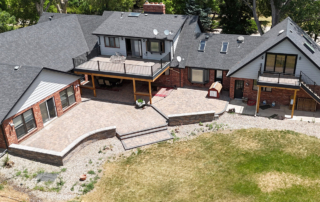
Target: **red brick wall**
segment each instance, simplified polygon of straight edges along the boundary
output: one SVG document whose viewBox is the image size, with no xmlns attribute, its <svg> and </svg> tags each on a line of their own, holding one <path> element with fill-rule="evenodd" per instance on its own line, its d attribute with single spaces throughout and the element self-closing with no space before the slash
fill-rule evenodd
<svg viewBox="0 0 320 202">
<path fill-rule="evenodd" d="M 215 70 L 209 70 L 209 82 L 206 84 L 195 84 L 197 83 L 192 84 L 188 79 L 188 68 L 182 69 L 177 68 L 173 68 L 173 70 L 170 70 L 170 75 L 161 75 L 154 83 L 158 86 L 171 87 L 175 86 L 180 87 L 186 87 L 190 86 L 199 87 L 210 87 L 213 82 L 215 82 Z M 223 71 L 223 87 L 225 90 L 229 90 L 230 77 L 226 77 L 227 71 Z"/>
<path fill-rule="evenodd" d="M 48 99 L 52 97 L 54 97 L 55 104 L 56 106 L 57 116 L 60 117 L 64 113 L 77 104 L 81 102 L 81 96 L 79 87 L 75 87 L 79 84 L 78 80 L 71 84 L 55 93 L 41 100 L 30 107 L 9 118 L 4 121 L 2 125 L 8 144 L 8 145 L 12 144 L 16 144 L 24 140 L 43 128 L 43 123 L 41 114 L 40 109 L 40 104 Z M 30 109 L 34 110 L 33 111 L 34 117 L 36 125 L 36 128 L 28 134 L 26 135 L 22 138 L 18 140 L 15 131 L 14 127 L 11 127 L 9 123 L 13 123 L 13 119 L 16 117 L 29 110 Z M 75 94 L 76 101 L 77 102 L 66 109 L 64 110 L 63 111 L 62 107 L 59 93 L 67 88 L 72 85 L 73 85 Z M 1 133 L 0 142 L 0 148 L 5 148 L 5 142 Z"/>
<path fill-rule="evenodd" d="M 290 97 L 295 94 L 293 90 L 288 90 L 282 89 L 272 88 L 272 92 L 268 92 L 262 91 L 260 100 L 262 101 L 266 99 L 267 103 L 271 103 L 274 101 L 278 104 L 285 105 L 289 105 L 290 103 Z M 252 79 L 232 78 L 234 77 L 230 78 L 230 88 L 229 95 L 231 99 L 234 99 L 234 94 L 235 80 L 243 80 L 244 82 L 244 88 L 243 95 L 244 97 L 248 97 L 250 99 L 257 100 L 257 91 L 252 89 L 253 85 L 253 81 Z M 310 96 L 301 89 L 300 89 L 297 94 L 297 98 L 311 98 Z M 250 84 L 247 87 L 246 83 Z M 319 91 L 320 90 L 320 86 L 318 86 Z"/>
<path fill-rule="evenodd" d="M 143 8 L 144 12 L 151 13 L 160 13 L 165 14 L 165 5 L 163 4 L 158 4 L 156 1 L 156 4 L 152 2 L 148 3 L 145 3 L 143 6 Z"/>
</svg>

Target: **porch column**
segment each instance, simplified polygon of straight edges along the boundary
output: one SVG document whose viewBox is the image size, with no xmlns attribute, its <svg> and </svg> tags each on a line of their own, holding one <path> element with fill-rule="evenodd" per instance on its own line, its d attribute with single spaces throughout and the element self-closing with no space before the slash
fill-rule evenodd
<svg viewBox="0 0 320 202">
<path fill-rule="evenodd" d="M 296 97 L 297 91 L 296 89 L 294 92 L 294 97 L 292 109 L 291 118 L 293 118 L 296 101 Z"/>
<path fill-rule="evenodd" d="M 134 102 L 136 102 L 136 92 L 135 79 L 133 79 L 133 84 L 134 98 Z"/>
<path fill-rule="evenodd" d="M 256 112 L 259 113 L 260 98 L 261 94 L 261 86 L 258 85 L 257 101 L 256 106 Z"/>
<path fill-rule="evenodd" d="M 93 74 L 91 75 L 93 88 L 94 96 L 95 98 L 96 96 L 96 91 L 95 84 L 94 75 Z"/>
<path fill-rule="evenodd" d="M 152 95 L 151 82 L 149 82 L 149 94 L 150 104 L 152 104 Z"/>
</svg>

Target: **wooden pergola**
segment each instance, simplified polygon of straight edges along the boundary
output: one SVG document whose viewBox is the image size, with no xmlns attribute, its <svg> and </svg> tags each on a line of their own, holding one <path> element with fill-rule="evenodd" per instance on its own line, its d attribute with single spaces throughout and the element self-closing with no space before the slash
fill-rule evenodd
<svg viewBox="0 0 320 202">
<path fill-rule="evenodd" d="M 299 89 L 295 89 L 289 88 L 279 87 L 267 86 L 257 85 L 258 87 L 257 99 L 256 108 L 256 113 L 259 113 L 260 102 L 261 98 L 260 100 L 261 94 L 261 89 L 262 87 L 273 88 L 282 89 L 289 90 L 293 90 L 294 92 L 293 105 L 292 107 L 291 118 L 293 118 L 295 108 L 296 100 L 297 91 L 299 91 Z"/>
<path fill-rule="evenodd" d="M 152 94 L 151 83 L 158 79 L 162 74 L 170 68 L 170 65 L 163 70 L 161 74 L 158 75 L 152 79 L 148 79 L 126 76 L 106 74 L 102 74 L 90 72 L 84 72 L 77 70 L 73 73 L 81 75 L 86 75 L 91 76 L 92 81 L 92 86 L 81 86 L 81 88 L 84 88 L 92 90 L 95 98 L 97 96 L 96 92 L 96 88 L 94 80 L 95 76 L 101 77 L 112 78 L 128 80 L 132 80 L 133 82 L 134 101 L 136 101 L 136 96 L 144 96 L 149 97 L 150 103 L 151 105 L 152 103 Z M 148 82 L 148 93 L 141 92 L 137 92 L 136 89 L 136 81 L 139 81 Z"/>
</svg>

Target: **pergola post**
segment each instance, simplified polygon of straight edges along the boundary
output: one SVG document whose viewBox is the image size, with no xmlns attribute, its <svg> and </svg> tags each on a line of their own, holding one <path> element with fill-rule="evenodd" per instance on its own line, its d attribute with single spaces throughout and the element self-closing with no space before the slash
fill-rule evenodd
<svg viewBox="0 0 320 202">
<path fill-rule="evenodd" d="M 95 98 L 96 96 L 96 91 L 95 84 L 94 75 L 93 74 L 91 75 L 93 88 L 94 96 Z"/>
<path fill-rule="evenodd" d="M 136 90 L 135 79 L 133 79 L 133 84 L 134 98 L 134 103 L 136 100 Z"/>
<path fill-rule="evenodd" d="M 292 109 L 291 118 L 293 118 L 296 101 L 296 97 L 297 91 L 296 89 L 294 92 L 294 97 Z"/>
<path fill-rule="evenodd" d="M 150 104 L 152 104 L 152 95 L 151 82 L 147 82 L 149 83 L 149 94 Z"/>
<path fill-rule="evenodd" d="M 257 101 L 256 106 L 256 112 L 259 113 L 260 98 L 261 96 L 261 86 L 258 85 Z"/>
</svg>

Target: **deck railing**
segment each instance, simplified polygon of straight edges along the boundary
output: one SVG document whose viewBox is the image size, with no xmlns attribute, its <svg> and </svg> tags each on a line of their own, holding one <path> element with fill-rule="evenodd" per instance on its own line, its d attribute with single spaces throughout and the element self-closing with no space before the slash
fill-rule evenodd
<svg viewBox="0 0 320 202">
<path fill-rule="evenodd" d="M 300 86 L 301 80 L 301 74 L 299 78 L 294 75 L 296 74 L 280 73 L 274 72 L 270 72 L 264 71 L 263 73 L 261 67 L 258 73 L 258 81 L 261 82 L 266 82 L 262 80 L 261 81 L 261 76 L 274 78 L 276 80 L 273 82 L 272 83 L 292 85 L 292 84 L 287 83 L 283 82 L 285 78 L 286 79 L 293 79 L 295 78 L 299 80 L 297 81 L 295 81 L 293 85 L 296 86 Z"/>
<path fill-rule="evenodd" d="M 120 73 L 133 75 L 152 76 L 152 77 L 158 73 L 161 70 L 167 66 L 171 59 L 171 54 L 170 52 L 164 56 L 159 62 L 151 66 L 128 64 L 124 62 L 118 61 L 120 62 L 108 62 L 102 61 L 88 60 L 81 58 L 75 58 L 73 59 L 74 67 L 79 69 L 94 70 L 92 71 L 107 72 Z"/>
</svg>

